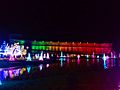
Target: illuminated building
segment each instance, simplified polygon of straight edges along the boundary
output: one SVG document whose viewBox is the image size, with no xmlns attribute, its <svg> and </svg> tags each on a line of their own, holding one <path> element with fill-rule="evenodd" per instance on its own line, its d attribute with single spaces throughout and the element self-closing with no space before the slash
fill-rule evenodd
<svg viewBox="0 0 120 90">
<path fill-rule="evenodd" d="M 97 54 L 101 54 L 105 53 L 106 54 L 110 54 L 112 50 L 112 44 L 110 43 L 86 43 L 72 42 L 58 42 L 44 41 L 31 41 L 30 43 L 32 52 L 35 53 L 39 52 L 40 51 L 47 51 L 45 50 L 50 51 L 57 51 L 68 52 L 72 52 L 84 54 L 94 54 L 92 53 Z M 21 40 L 17 40 L 15 41 L 21 42 Z"/>
<path fill-rule="evenodd" d="M 84 43 L 80 42 L 65 42 L 61 41 L 63 42 L 57 41 L 39 41 L 33 40 L 35 41 L 31 40 L 23 40 L 27 37 L 23 38 L 20 37 L 23 35 L 18 35 L 14 34 L 16 35 L 11 35 L 10 40 L 10 42 L 19 42 L 20 45 L 24 45 L 26 47 L 28 46 L 29 47 L 28 52 L 32 53 L 31 54 L 31 55 L 36 54 L 40 54 L 41 51 L 59 52 L 59 51 L 61 52 L 68 53 L 66 52 L 73 53 L 77 53 L 83 55 L 92 55 L 94 56 L 95 55 L 98 54 L 96 55 L 101 55 L 106 54 L 106 55 L 110 54 L 113 50 L 112 49 L 112 43 L 93 43 L 85 42 L 87 43 L 83 42 Z M 93 55 L 93 54 L 94 52 L 94 55 Z"/>
</svg>

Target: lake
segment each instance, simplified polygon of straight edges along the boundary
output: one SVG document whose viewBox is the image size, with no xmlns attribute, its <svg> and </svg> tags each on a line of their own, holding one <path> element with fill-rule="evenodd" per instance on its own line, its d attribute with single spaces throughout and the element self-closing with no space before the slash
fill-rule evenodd
<svg viewBox="0 0 120 90">
<path fill-rule="evenodd" d="M 59 62 L 50 63 L 46 64 L 41 64 L 37 66 L 29 66 L 21 67 L 21 66 L 5 68 L 0 68 L 0 90 L 32 90 L 30 89 L 39 90 L 39 89 L 46 90 L 120 90 L 120 60 L 118 59 L 111 59 L 107 60 L 97 59 L 67 59 L 61 58 L 59 61 Z"/>
</svg>

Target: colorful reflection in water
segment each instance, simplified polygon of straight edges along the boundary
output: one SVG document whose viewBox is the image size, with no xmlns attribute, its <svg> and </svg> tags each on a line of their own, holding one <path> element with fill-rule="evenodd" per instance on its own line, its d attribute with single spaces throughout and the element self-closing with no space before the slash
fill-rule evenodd
<svg viewBox="0 0 120 90">
<path fill-rule="evenodd" d="M 39 66 L 40 72 L 43 68 L 43 65 L 41 63 Z"/>
<path fill-rule="evenodd" d="M 32 66 L 28 66 L 27 68 L 27 72 L 30 73 L 31 67 Z"/>
<path fill-rule="evenodd" d="M 102 67 L 101 69 L 104 71 L 106 71 L 114 67 L 119 66 L 120 66 L 120 60 L 117 61 L 117 59 L 109 59 L 105 60 L 101 59 L 88 59 L 90 58 L 82 59 L 72 59 L 65 57 L 67 58 L 60 58 L 58 62 L 49 64 L 41 64 L 38 66 L 34 66 L 20 67 L 4 68 L 0 68 L 0 85 L 2 86 L 4 85 L 4 81 L 11 80 L 9 81 L 18 80 L 22 80 L 26 79 L 31 80 L 29 79 L 28 78 L 34 77 L 38 77 L 42 78 L 42 76 L 47 77 L 47 74 L 49 78 L 49 72 L 50 72 L 52 77 L 53 77 L 52 74 L 53 76 L 52 72 L 54 72 L 54 73 L 58 71 L 59 73 L 59 68 L 63 68 L 61 70 L 70 70 L 68 69 L 72 70 L 76 70 L 76 69 L 73 68 L 78 68 L 77 70 L 81 70 L 83 69 L 84 71 L 84 69 L 89 71 L 91 67 L 97 69 L 95 68 L 99 68 L 97 66 L 95 67 L 92 66 L 97 65 L 100 67 Z M 81 71 L 75 71 L 77 73 Z M 96 70 L 99 70 L 95 72 L 97 72 L 100 70 L 98 69 Z M 65 73 L 67 71 L 63 72 Z M 105 74 L 104 72 L 103 76 Z M 82 73 L 84 73 L 83 71 Z M 42 74 L 43 73 L 45 74 Z"/>
<path fill-rule="evenodd" d="M 4 68 L 0 68 L 0 85 L 4 84 L 2 82 L 6 80 L 12 80 L 16 78 L 17 77 L 21 77 L 23 75 L 27 73 L 27 74 L 31 74 L 32 66 L 29 66 L 25 67 L 16 67 Z M 45 67 L 43 64 L 41 64 L 38 66 L 40 71 L 44 68 L 42 67 Z M 47 68 L 49 67 L 49 64 L 46 64 L 46 69 Z"/>
<path fill-rule="evenodd" d="M 77 59 L 77 63 L 80 64 L 80 59 Z"/>
</svg>

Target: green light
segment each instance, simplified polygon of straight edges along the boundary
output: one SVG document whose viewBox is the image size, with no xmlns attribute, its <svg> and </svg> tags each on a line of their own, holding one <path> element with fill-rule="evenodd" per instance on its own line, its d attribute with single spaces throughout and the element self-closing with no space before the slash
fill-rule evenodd
<svg viewBox="0 0 120 90">
<path fill-rule="evenodd" d="M 19 43 L 21 44 L 25 44 L 25 40 L 20 40 Z"/>
<path fill-rule="evenodd" d="M 39 46 L 36 46 L 36 50 L 39 50 Z"/>
<path fill-rule="evenodd" d="M 35 49 L 36 47 L 37 46 L 32 46 L 32 49 Z"/>
<path fill-rule="evenodd" d="M 36 41 L 32 41 L 32 45 L 36 45 Z"/>
</svg>

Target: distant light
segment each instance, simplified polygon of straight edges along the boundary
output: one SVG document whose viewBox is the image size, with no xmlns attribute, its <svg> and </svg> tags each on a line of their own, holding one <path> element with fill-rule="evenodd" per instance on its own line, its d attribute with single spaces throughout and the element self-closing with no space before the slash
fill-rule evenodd
<svg viewBox="0 0 120 90">
<path fill-rule="evenodd" d="M 84 56 L 82 53 L 81 56 Z"/>
<path fill-rule="evenodd" d="M 39 64 L 40 71 L 41 71 L 43 67 L 42 63 L 40 66 Z"/>
<path fill-rule="evenodd" d="M 45 58 L 50 59 L 49 53 L 47 53 L 47 57 Z"/>
<path fill-rule="evenodd" d="M 2 85 L 2 81 L 0 79 L 0 85 Z"/>
<path fill-rule="evenodd" d="M 99 58 L 99 55 L 97 55 L 97 58 Z"/>
<path fill-rule="evenodd" d="M 32 60 L 31 57 L 30 53 L 28 53 L 27 61 L 31 61 Z"/>
<path fill-rule="evenodd" d="M 31 67 L 29 65 L 27 68 L 27 72 L 30 73 Z"/>
<path fill-rule="evenodd" d="M 46 64 L 47 69 L 49 66 L 49 64 Z"/>
<path fill-rule="evenodd" d="M 80 55 L 77 55 L 78 60 L 80 57 Z"/>
<path fill-rule="evenodd" d="M 86 57 L 89 58 L 89 55 L 87 53 Z"/>
<path fill-rule="evenodd" d="M 107 60 L 107 59 L 104 53 L 103 55 L 103 60 Z"/>
</svg>

